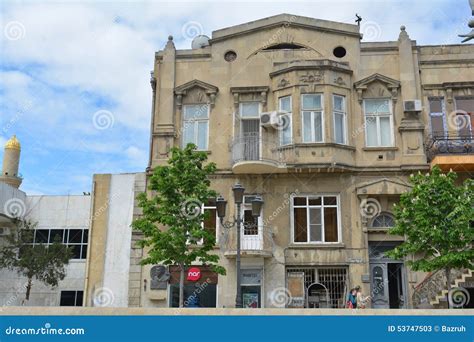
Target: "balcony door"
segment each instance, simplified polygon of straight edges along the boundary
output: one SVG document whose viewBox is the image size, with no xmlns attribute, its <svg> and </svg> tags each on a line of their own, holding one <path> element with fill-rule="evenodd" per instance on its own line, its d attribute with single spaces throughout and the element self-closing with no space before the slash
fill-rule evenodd
<svg viewBox="0 0 474 342">
<path fill-rule="evenodd" d="M 260 115 L 260 102 L 242 102 L 240 105 L 240 124 L 241 132 L 240 132 L 243 151 L 243 160 L 259 160 L 261 153 L 261 138 Z"/>
<path fill-rule="evenodd" d="M 241 228 L 241 250 L 263 250 L 262 218 L 261 220 L 262 215 L 260 215 L 258 219 L 252 216 L 252 207 L 251 202 L 256 196 L 244 196 L 243 211 L 242 215 L 244 222 Z"/>
</svg>

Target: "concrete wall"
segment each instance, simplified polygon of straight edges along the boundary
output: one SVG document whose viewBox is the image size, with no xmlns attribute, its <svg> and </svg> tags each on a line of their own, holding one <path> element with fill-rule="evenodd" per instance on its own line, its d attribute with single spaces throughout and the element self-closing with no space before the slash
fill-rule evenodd
<svg viewBox="0 0 474 342">
<path fill-rule="evenodd" d="M 26 218 L 38 223 L 37 229 L 49 229 L 53 228 L 66 229 L 88 229 L 89 225 L 89 221 L 91 197 L 78 195 L 64 196 L 28 196 L 26 199 Z M 56 288 L 52 288 L 34 279 L 30 300 L 27 305 L 44 306 L 59 306 L 60 300 L 60 292 L 65 290 L 76 291 L 83 291 L 84 285 L 86 259 L 72 259 L 66 267 L 67 274 L 64 280 L 60 282 Z M 0 270 L 0 303 L 7 306 L 20 304 L 24 298 L 25 292 L 26 278 L 19 276 L 16 272 L 4 270 Z"/>
</svg>

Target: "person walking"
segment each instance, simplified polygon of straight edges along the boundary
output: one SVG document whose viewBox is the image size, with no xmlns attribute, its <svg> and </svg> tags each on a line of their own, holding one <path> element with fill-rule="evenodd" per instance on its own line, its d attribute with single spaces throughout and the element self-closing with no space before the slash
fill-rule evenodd
<svg viewBox="0 0 474 342">
<path fill-rule="evenodd" d="M 352 288 L 349 292 L 347 298 L 346 304 L 346 308 L 354 309 L 357 308 L 357 290 L 354 288 Z"/>
<path fill-rule="evenodd" d="M 364 297 L 360 286 L 356 286 L 355 288 L 356 294 L 356 302 L 357 308 L 363 309 L 366 308 L 367 304 L 369 301 L 371 297 L 369 296 Z"/>
</svg>

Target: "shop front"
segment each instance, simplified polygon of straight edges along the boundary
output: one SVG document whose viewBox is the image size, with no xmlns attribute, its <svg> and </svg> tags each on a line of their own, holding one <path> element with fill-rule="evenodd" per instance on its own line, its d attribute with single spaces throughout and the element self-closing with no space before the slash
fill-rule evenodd
<svg viewBox="0 0 474 342">
<path fill-rule="evenodd" d="M 215 308 L 217 305 L 217 291 L 218 275 L 206 266 L 192 266 L 185 271 L 184 290 L 184 307 L 191 308 Z M 180 268 L 177 266 L 170 266 L 169 295 L 169 307 L 179 307 L 179 290 Z"/>
</svg>

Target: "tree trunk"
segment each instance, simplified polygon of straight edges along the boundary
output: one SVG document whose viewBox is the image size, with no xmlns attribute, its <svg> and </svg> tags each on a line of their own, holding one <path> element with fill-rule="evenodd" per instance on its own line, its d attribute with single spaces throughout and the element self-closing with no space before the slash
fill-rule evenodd
<svg viewBox="0 0 474 342">
<path fill-rule="evenodd" d="M 447 293 L 447 300 L 448 310 L 450 307 L 449 296 L 451 288 L 451 279 L 450 275 L 451 271 L 451 268 L 445 268 L 446 282 L 448 292 Z"/>
<path fill-rule="evenodd" d="M 183 264 L 181 264 L 180 267 L 181 268 L 180 273 L 179 293 L 179 307 L 182 308 L 184 303 L 184 278 L 185 268 Z"/>
<path fill-rule="evenodd" d="M 21 304 L 23 304 L 29 300 L 30 296 L 30 294 L 32 286 L 32 279 L 30 278 L 28 278 L 27 287 L 26 285 L 26 290 L 25 301 Z"/>
</svg>

